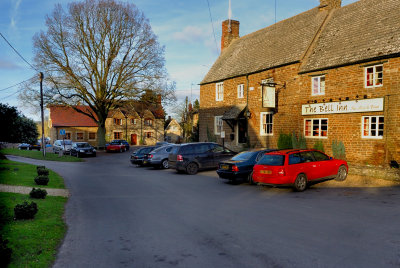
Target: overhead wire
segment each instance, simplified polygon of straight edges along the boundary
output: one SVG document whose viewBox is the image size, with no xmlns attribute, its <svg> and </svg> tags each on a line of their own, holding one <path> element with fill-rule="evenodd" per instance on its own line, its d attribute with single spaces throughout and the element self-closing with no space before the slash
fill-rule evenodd
<svg viewBox="0 0 400 268">
<path fill-rule="evenodd" d="M 208 7 L 210 19 L 212 27 L 214 39 L 216 47 L 218 53 L 219 55 L 219 49 L 217 43 L 215 32 L 213 22 L 211 11 L 210 7 L 209 0 L 207 0 Z"/>
<path fill-rule="evenodd" d="M 11 44 L 4 36 L 0 31 L 0 35 L 5 41 L 14 51 L 19 57 L 33 69 L 37 71 L 38 73 L 39 71 L 32 65 L 17 51 Z"/>
<path fill-rule="evenodd" d="M 4 91 L 19 85 L 34 79 L 36 77 L 32 77 L 28 79 L 23 81 L 11 86 L 1 89 L 0 88 L 0 92 L 3 91 Z"/>
</svg>

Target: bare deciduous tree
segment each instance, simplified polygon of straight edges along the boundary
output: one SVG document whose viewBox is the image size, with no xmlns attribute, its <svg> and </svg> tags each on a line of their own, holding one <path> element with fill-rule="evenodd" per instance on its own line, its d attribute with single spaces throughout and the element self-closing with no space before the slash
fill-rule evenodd
<svg viewBox="0 0 400 268">
<path fill-rule="evenodd" d="M 78 104 L 88 105 L 93 112 L 86 112 L 98 125 L 98 146 L 105 146 L 105 121 L 110 110 L 118 106 L 119 102 L 131 99 L 137 99 L 147 90 L 152 90 L 165 97 L 174 95 L 174 84 L 169 84 L 164 66 L 164 48 L 160 46 L 155 35 L 143 13 L 132 4 L 119 2 L 112 0 L 87 0 L 82 2 L 74 2 L 68 5 L 68 12 L 64 11 L 61 5 L 56 5 L 53 13 L 46 18 L 47 31 L 37 33 L 34 37 L 35 64 L 38 69 L 44 71 L 46 86 L 46 95 L 47 103 L 61 104 L 73 107 Z M 35 95 L 32 91 L 26 90 L 24 94 L 26 99 Z M 76 108 L 78 112 L 85 112 Z"/>
</svg>

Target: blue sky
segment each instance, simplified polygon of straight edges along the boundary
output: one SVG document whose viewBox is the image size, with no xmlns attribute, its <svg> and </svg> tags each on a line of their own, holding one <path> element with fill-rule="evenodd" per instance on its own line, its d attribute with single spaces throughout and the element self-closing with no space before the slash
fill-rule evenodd
<svg viewBox="0 0 400 268">
<path fill-rule="evenodd" d="M 149 20 L 154 32 L 158 36 L 160 44 L 165 46 L 166 67 L 171 79 L 176 82 L 176 94 L 179 101 L 190 95 L 193 100 L 199 97 L 199 83 L 217 58 L 219 54 L 221 34 L 221 22 L 228 18 L 228 6 L 229 0 L 208 0 L 210 6 L 215 35 L 215 40 L 214 38 L 207 0 L 137 0 L 132 2 L 143 12 Z M 32 39 L 33 35 L 41 30 L 46 30 L 44 23 L 46 15 L 51 13 L 56 3 L 60 3 L 65 7 L 71 0 L 43 0 L 39 1 L 27 0 L 0 0 L 0 31 L 8 40 L 22 55 L 29 62 L 33 62 L 33 48 Z M 3 89 L 35 76 L 35 72 L 0 38 L 0 102 L 16 106 L 27 116 L 36 119 L 39 115 L 33 114 L 19 103 L 15 92 L 20 88 L 14 87 L 4 90 Z M 232 18 L 240 21 L 240 37 L 275 23 L 275 0 L 231 0 Z M 319 0 L 276 0 L 276 22 L 285 19 L 315 7 L 319 5 Z M 355 2 L 357 0 L 342 0 L 342 6 Z M 167 112 L 172 113 L 175 107 L 168 107 Z"/>
</svg>

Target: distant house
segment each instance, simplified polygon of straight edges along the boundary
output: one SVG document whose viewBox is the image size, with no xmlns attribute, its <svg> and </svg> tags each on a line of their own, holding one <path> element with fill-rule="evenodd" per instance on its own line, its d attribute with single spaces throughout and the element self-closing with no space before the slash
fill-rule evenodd
<svg viewBox="0 0 400 268">
<path fill-rule="evenodd" d="M 179 123 L 174 119 L 171 119 L 169 124 L 168 125 L 165 130 L 165 141 L 172 143 L 178 143 L 182 141 L 183 135 L 183 130 Z"/>
<path fill-rule="evenodd" d="M 161 106 L 161 100 L 156 105 L 145 105 L 139 102 L 131 103 L 125 103 L 119 108 L 110 111 L 106 120 L 106 142 L 116 139 L 125 139 L 132 145 L 140 145 L 138 144 L 152 145 L 164 139 L 164 112 Z M 98 141 L 97 132 L 98 126 L 92 119 L 85 115 L 76 111 L 71 107 L 53 105 L 49 105 L 49 119 L 50 137 L 52 141 L 63 138 L 60 134 L 61 129 L 65 130 L 66 134 L 64 138 L 74 141 L 85 141 L 96 146 Z M 74 106 L 78 109 L 89 111 L 89 107 L 85 106 Z"/>
<path fill-rule="evenodd" d="M 400 0 L 361 0 L 343 7 L 340 0 L 320 0 L 319 6 L 270 26 L 244 36 L 239 37 L 239 21 L 229 20 L 222 22 L 221 54 L 200 84 L 200 140 L 215 140 L 222 144 L 222 134 L 225 134 L 225 145 L 235 150 L 251 147 L 265 147 L 276 148 L 281 134 L 294 134 L 304 136 L 308 147 L 313 147 L 319 144 L 323 145 L 327 153 L 332 154 L 336 151 L 334 144 L 343 143 L 348 161 L 361 164 L 386 165 L 392 161 L 400 162 L 400 17 Z"/>
</svg>

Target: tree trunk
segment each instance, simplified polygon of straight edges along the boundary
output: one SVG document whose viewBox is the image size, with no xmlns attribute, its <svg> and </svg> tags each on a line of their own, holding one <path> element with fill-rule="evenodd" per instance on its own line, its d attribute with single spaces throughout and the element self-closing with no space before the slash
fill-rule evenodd
<svg viewBox="0 0 400 268">
<path fill-rule="evenodd" d="M 106 133 L 105 122 L 98 122 L 98 128 L 97 133 L 98 143 L 97 145 L 99 149 L 104 149 L 106 144 L 105 137 Z"/>
</svg>

